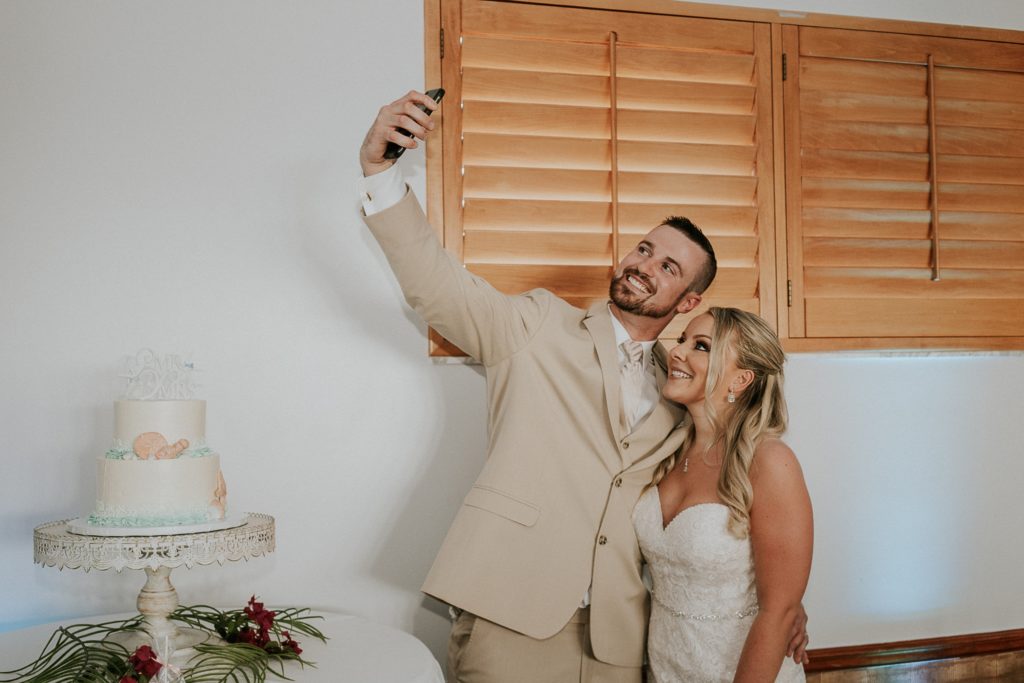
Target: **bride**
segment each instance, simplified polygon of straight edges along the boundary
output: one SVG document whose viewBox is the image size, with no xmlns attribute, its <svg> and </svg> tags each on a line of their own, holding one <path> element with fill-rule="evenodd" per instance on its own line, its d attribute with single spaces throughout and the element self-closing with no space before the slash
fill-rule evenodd
<svg viewBox="0 0 1024 683">
<path fill-rule="evenodd" d="M 669 357 L 670 375 L 662 394 L 688 408 L 683 427 L 688 433 L 679 451 L 657 468 L 652 484 L 639 499 L 633 514 L 634 527 L 653 582 L 648 648 L 651 679 L 657 683 L 731 681 L 804 681 L 803 667 L 785 656 L 790 632 L 798 613 L 810 570 L 813 534 L 811 505 L 798 460 L 779 437 L 786 428 L 787 414 L 782 389 L 784 355 L 775 333 L 759 317 L 733 308 L 715 308 L 692 320 Z"/>
</svg>

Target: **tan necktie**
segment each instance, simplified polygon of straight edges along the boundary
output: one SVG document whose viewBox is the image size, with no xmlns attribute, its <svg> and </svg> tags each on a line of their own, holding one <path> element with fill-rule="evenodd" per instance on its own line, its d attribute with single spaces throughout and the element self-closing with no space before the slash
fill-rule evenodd
<svg viewBox="0 0 1024 683">
<path fill-rule="evenodd" d="M 644 389 L 647 379 L 643 361 L 643 347 L 641 343 L 631 340 L 627 340 L 620 345 L 624 352 L 626 359 L 620 368 L 620 377 L 623 413 L 623 424 L 627 432 L 631 431 L 639 420 L 639 412 Z"/>
</svg>

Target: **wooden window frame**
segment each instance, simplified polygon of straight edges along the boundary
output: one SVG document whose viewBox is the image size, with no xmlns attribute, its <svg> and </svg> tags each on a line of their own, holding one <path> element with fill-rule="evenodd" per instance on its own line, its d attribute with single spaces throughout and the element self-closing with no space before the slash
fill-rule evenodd
<svg viewBox="0 0 1024 683">
<path fill-rule="evenodd" d="M 774 265 L 774 283 L 763 281 L 771 275 L 762 272 L 762 285 L 774 290 L 774 306 L 767 307 L 766 313 L 775 315 L 769 322 L 778 329 L 787 352 L 877 349 L 945 349 L 990 350 L 1024 349 L 1024 337 L 966 337 L 807 338 L 790 336 L 788 295 L 792 290 L 791 268 L 800 267 L 800 250 L 791 246 L 787 223 L 786 186 L 792 182 L 785 155 L 793 153 L 792 142 L 785 134 L 784 106 L 792 81 L 784 81 L 775 71 L 783 64 L 784 32 L 789 27 L 814 27 L 848 29 L 914 36 L 928 36 L 1000 42 L 1024 46 L 1024 31 L 897 20 L 853 17 L 820 13 L 804 13 L 660 0 L 575 0 L 571 6 L 581 8 L 742 21 L 766 24 L 770 27 L 772 56 L 772 105 L 774 196 L 774 244 L 762 268 Z M 443 151 L 456 146 L 461 125 L 459 108 L 448 105 L 437 118 L 441 134 L 426 146 L 427 215 L 448 248 L 461 257 L 461 238 L 444 219 L 459 210 L 461 169 Z M 459 62 L 460 11 L 457 0 L 424 0 L 425 87 L 444 84 L 445 67 Z M 430 355 L 461 355 L 457 349 L 431 330 Z M 500 0 L 515 4 L 566 6 L 565 0 Z"/>
</svg>

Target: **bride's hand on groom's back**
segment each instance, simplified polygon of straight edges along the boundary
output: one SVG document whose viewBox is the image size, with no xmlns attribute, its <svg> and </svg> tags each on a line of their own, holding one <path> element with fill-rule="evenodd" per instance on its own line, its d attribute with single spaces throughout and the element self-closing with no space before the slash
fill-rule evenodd
<svg viewBox="0 0 1024 683">
<path fill-rule="evenodd" d="M 799 664 L 809 664 L 809 659 L 806 652 L 809 641 L 809 635 L 806 628 L 808 621 L 807 614 L 802 604 L 799 606 L 799 614 L 794 622 L 787 651 L 787 656 L 791 656 Z"/>
</svg>

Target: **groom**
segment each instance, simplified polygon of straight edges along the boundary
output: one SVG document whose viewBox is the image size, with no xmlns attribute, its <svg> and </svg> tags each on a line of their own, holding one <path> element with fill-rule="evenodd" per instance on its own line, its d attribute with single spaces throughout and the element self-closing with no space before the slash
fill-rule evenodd
<svg viewBox="0 0 1024 683">
<path fill-rule="evenodd" d="M 641 576 L 641 558 L 631 521 L 632 508 L 656 465 L 680 445 L 682 410 L 659 397 L 667 363 L 657 338 L 676 315 L 694 310 L 717 271 L 711 243 L 688 219 L 672 217 L 653 229 L 622 261 L 612 277 L 608 300 L 581 311 L 544 289 L 513 296 L 501 294 L 446 253 L 395 165 L 383 156 L 388 140 L 408 148 L 418 144 L 394 129 L 403 128 L 422 141 L 435 123 L 415 105 L 438 106 L 422 93 L 412 92 L 381 108 L 360 149 L 365 220 L 387 258 L 407 301 L 427 323 L 484 365 L 487 377 L 490 435 L 487 462 L 455 518 L 422 590 L 453 606 L 454 620 L 447 661 L 455 680 L 466 682 L 641 682 L 649 604 Z M 802 624 L 790 647 L 801 660 L 806 639 Z"/>
</svg>

